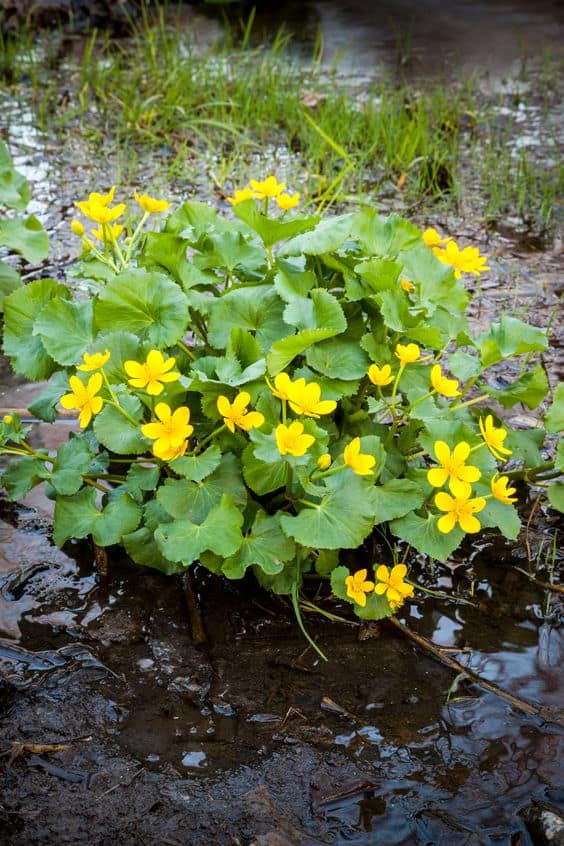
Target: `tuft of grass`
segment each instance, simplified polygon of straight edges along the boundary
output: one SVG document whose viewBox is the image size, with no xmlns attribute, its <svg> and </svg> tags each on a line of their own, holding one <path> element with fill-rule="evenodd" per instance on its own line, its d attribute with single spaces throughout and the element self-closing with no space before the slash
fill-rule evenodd
<svg viewBox="0 0 564 846">
<path fill-rule="evenodd" d="M 296 185 L 304 186 L 306 201 L 322 207 L 364 201 L 420 210 L 437 203 L 457 204 L 469 188 L 480 191 L 486 216 L 494 220 L 510 209 L 544 229 L 550 224 L 562 176 L 562 165 L 543 166 L 525 149 L 516 161 L 507 148 L 507 135 L 488 129 L 492 114 L 472 78 L 460 85 L 437 85 L 421 90 L 389 80 L 374 84 L 360 95 L 346 88 L 335 70 L 322 70 L 323 40 L 317 40 L 311 62 L 307 67 L 288 58 L 288 34 L 280 30 L 268 46 L 250 47 L 254 14 L 239 28 L 229 28 L 221 41 L 203 48 L 179 24 L 172 9 L 158 4 L 150 16 L 145 6 L 139 20 L 130 20 L 132 36 L 118 41 L 95 31 L 83 43 L 80 59 L 67 59 L 60 71 L 39 61 L 26 34 L 21 32 L 21 53 L 11 42 L 3 57 L 4 75 L 21 73 L 21 54 L 26 54 L 26 73 L 40 127 L 55 129 L 63 136 L 78 132 L 96 148 L 112 146 L 130 179 L 138 178 L 147 153 L 162 159 L 167 177 L 189 179 L 206 169 L 219 188 L 230 191 L 264 168 L 276 167 L 264 154 L 275 154 Z M 549 75 L 549 58 L 545 58 L 540 74 Z M 66 96 L 62 101 L 58 94 L 63 79 Z"/>
</svg>

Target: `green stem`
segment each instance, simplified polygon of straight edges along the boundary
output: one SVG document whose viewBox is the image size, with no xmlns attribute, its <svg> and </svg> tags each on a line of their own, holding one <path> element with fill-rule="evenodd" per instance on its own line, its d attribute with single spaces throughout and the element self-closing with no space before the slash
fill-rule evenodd
<svg viewBox="0 0 564 846">
<path fill-rule="evenodd" d="M 310 478 L 313 481 L 321 478 L 325 478 L 343 470 L 348 466 L 346 464 L 342 464 L 324 471 L 320 471 L 314 472 Z"/>
<path fill-rule="evenodd" d="M 478 379 L 480 374 L 479 374 L 471 378 L 470 378 L 462 390 L 459 396 L 455 400 L 455 402 L 451 405 L 451 409 L 454 409 L 458 407 L 461 401 L 468 391 L 471 389 Z"/>
<path fill-rule="evenodd" d="M 102 486 L 93 480 L 84 477 L 84 482 L 88 485 L 95 488 L 101 492 L 105 494 L 109 493 L 109 489 Z"/>
<path fill-rule="evenodd" d="M 125 259 L 126 265 L 130 262 L 133 250 L 136 245 L 139 236 L 146 222 L 150 215 L 149 211 L 144 213 L 131 238 L 129 246 L 126 253 Z"/>
<path fill-rule="evenodd" d="M 197 357 L 192 351 L 183 341 L 179 340 L 177 342 L 177 346 L 181 348 L 193 361 L 197 360 Z"/>
<path fill-rule="evenodd" d="M 467 407 L 482 401 L 489 398 L 489 394 L 482 394 L 482 395 L 455 406 L 451 405 L 448 410 L 450 411 L 457 410 Z"/>
<path fill-rule="evenodd" d="M 198 454 L 204 446 L 218 434 L 226 428 L 225 424 L 223 424 L 213 431 L 201 441 L 199 442 L 197 447 L 194 451 L 194 455 Z"/>
<path fill-rule="evenodd" d="M 300 604 L 302 609 L 316 613 L 317 613 L 334 622 L 339 622 L 354 626 L 358 626 L 358 623 L 339 616 L 330 612 L 328 612 L 311 602 L 302 598 Z"/>
<path fill-rule="evenodd" d="M 297 563 L 296 581 L 293 583 L 291 595 L 294 612 L 299 627 L 306 640 L 315 651 L 324 661 L 329 660 L 317 645 L 305 628 L 302 618 L 299 603 L 299 583 L 301 579 L 301 562 L 299 553 L 298 552 Z"/>
<path fill-rule="evenodd" d="M 310 501 L 303 499 L 298 499 L 297 502 L 306 506 L 313 508 L 317 508 L 318 506 L 317 504 L 313 503 Z"/>
<path fill-rule="evenodd" d="M 123 269 L 127 266 L 122 252 L 120 247 L 114 234 L 113 229 L 111 224 L 103 224 L 103 231 L 106 238 L 109 234 L 109 239 L 115 252 L 117 255 Z"/>
</svg>

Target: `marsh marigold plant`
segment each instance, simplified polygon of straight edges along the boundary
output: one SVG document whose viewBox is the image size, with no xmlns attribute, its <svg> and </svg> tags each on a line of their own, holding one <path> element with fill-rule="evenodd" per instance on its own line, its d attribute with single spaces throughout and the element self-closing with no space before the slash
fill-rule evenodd
<svg viewBox="0 0 564 846">
<path fill-rule="evenodd" d="M 424 601 L 409 568 L 413 552 L 444 563 L 466 538 L 486 528 L 516 539 L 520 529 L 517 480 L 546 465 L 541 430 L 515 432 L 498 414 L 519 404 L 534 410 L 549 391 L 540 357 L 548 345 L 547 332 L 507 315 L 475 335 L 465 315 L 471 297 L 465 279 L 488 271 L 486 256 L 431 227 L 424 231 L 398 216 L 381 217 L 372 209 L 325 217 L 300 209 L 300 194 L 274 174 L 258 175 L 226 197 L 225 214 L 192 199 L 175 206 L 141 186 L 128 201 L 113 187 L 94 191 L 75 204 L 83 219 L 71 223 L 81 253 L 71 273 L 81 289 L 47 278 L 17 286 L 4 299 L 3 345 L 15 372 L 48 385 L 29 410 L 34 417 L 51 422 L 63 411 L 77 416 L 77 428 L 58 450 L 35 449 L 18 415 L 9 409 L 0 422 L 0 449 L 12 459 L 2 476 L 9 498 L 22 498 L 34 485 L 46 482 L 55 501 L 53 535 L 56 544 L 90 536 L 99 547 L 121 544 L 133 562 L 180 574 L 197 562 L 215 574 L 239 580 L 250 570 L 263 587 L 290 596 L 297 615 L 331 599 L 361 618 L 376 620 L 400 612 L 406 603 Z M 491 370 L 510 358 L 520 363 L 514 382 L 500 383 Z M 562 413 L 553 405 L 545 424 L 552 434 L 557 432 Z M 366 549 L 379 549 L 378 560 L 366 560 Z M 93 242 L 85 234 L 85 225 L 95 224 Z"/>
</svg>

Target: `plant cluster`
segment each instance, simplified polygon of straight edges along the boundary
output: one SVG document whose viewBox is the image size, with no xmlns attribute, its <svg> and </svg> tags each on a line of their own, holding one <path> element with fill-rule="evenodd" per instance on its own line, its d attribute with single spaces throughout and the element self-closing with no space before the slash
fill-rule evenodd
<svg viewBox="0 0 564 846">
<path fill-rule="evenodd" d="M 53 534 L 56 544 L 90 536 L 98 546 L 122 545 L 134 562 L 175 574 L 198 562 L 216 574 L 240 580 L 250 568 L 262 586 L 291 597 L 299 619 L 305 575 L 329 580 L 334 594 L 350 603 L 359 618 L 376 620 L 394 613 L 416 588 L 407 575 L 408 549 L 444 562 L 467 535 L 492 526 L 514 539 L 521 529 L 512 479 L 541 464 L 545 430 L 509 431 L 492 406 L 536 408 L 549 390 L 544 368 L 532 360 L 548 348 L 547 332 L 506 315 L 475 337 L 464 314 L 469 300 L 462 275 L 482 273 L 488 266 L 476 247 L 462 247 L 431 229 L 423 232 L 400 216 L 380 217 L 373 209 L 322 218 L 288 210 L 286 186 L 269 175 L 230 197 L 234 217 L 226 217 L 201 202 L 188 201 L 170 213 L 168 202 L 135 193 L 136 212 L 114 201 L 114 188 L 75 204 L 90 224 L 92 239 L 79 219 L 72 224 L 84 250 L 71 275 L 89 286 L 88 299 L 52 279 L 39 279 L 10 293 L 5 300 L 4 348 L 16 372 L 34 380 L 50 378 L 47 388 L 29 409 L 41 420 L 54 421 L 60 407 L 77 414 L 79 429 L 54 454 L 32 448 L 18 416 L 5 416 L 1 429 L 2 452 L 17 455 L 2 477 L 9 496 L 17 500 L 41 482 L 55 501 Z M 340 562 L 340 550 L 359 549 L 376 528 L 395 552 L 390 561 L 352 572 Z M 491 368 L 515 356 L 523 363 L 517 379 L 501 386 L 488 378 Z M 546 419 L 549 432 L 562 427 L 562 394 Z M 562 486 L 552 485 L 552 502 L 561 507 Z M 159 228 L 147 228 L 148 221 L 163 221 Z"/>
</svg>

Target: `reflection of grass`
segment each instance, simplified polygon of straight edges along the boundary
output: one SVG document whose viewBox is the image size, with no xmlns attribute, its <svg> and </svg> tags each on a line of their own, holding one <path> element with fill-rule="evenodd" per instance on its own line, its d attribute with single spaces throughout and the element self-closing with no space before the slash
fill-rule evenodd
<svg viewBox="0 0 564 846">
<path fill-rule="evenodd" d="M 319 43 L 309 69 L 291 62 L 286 52 L 287 36 L 281 32 L 268 48 L 249 48 L 252 16 L 237 46 L 234 32 L 205 52 L 161 10 L 150 22 L 145 14 L 135 24 L 132 38 L 119 41 L 94 33 L 83 45 L 82 60 L 69 64 L 63 75 L 44 69 L 44 56 L 33 59 L 29 38 L 23 37 L 20 57 L 12 46 L 3 55 L 2 71 L 6 80 L 18 79 L 17 65 L 33 88 L 36 111 L 43 128 L 56 126 L 63 134 L 78 130 L 98 146 L 114 145 L 129 169 L 128 177 L 141 177 L 147 151 L 165 158 L 168 178 L 189 177 L 205 168 L 221 189 L 244 184 L 264 159 L 264 173 L 276 167 L 263 157 L 266 144 L 284 150 L 293 172 L 292 187 L 303 187 L 306 198 L 318 205 L 385 198 L 389 204 L 426 205 L 436 201 L 455 202 L 469 185 L 479 185 L 488 216 L 495 219 L 509 207 L 544 227 L 550 221 L 557 188 L 552 172 L 533 163 L 530 153 L 523 151 L 517 163 L 509 157 L 505 137 L 492 133 L 477 145 L 476 127 L 485 125 L 475 82 L 429 88 L 421 93 L 406 85 L 387 82 L 373 83 L 360 99 L 339 85 L 334 74 L 321 71 Z"/>
</svg>

